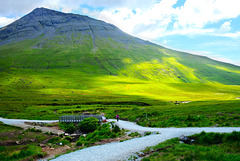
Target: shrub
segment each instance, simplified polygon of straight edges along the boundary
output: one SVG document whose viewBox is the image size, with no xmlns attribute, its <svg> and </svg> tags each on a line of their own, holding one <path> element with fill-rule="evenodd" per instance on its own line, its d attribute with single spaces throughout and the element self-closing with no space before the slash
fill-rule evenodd
<svg viewBox="0 0 240 161">
<path fill-rule="evenodd" d="M 151 135 L 153 133 L 151 132 L 145 132 L 144 135 L 145 136 Z"/>
<path fill-rule="evenodd" d="M 142 134 L 140 134 L 137 132 L 132 132 L 127 136 L 136 137 L 137 137 L 141 135 Z"/>
<path fill-rule="evenodd" d="M 226 140 L 226 141 L 231 142 L 236 142 L 236 141 L 240 142 L 240 132 L 233 131 L 233 132 L 227 135 Z"/>
<path fill-rule="evenodd" d="M 67 136 L 63 139 L 65 139 L 71 142 L 72 138 L 71 136 Z"/>
<path fill-rule="evenodd" d="M 75 132 L 76 130 L 76 126 L 72 123 L 59 122 L 58 124 L 59 128 L 64 130 L 66 132 L 71 134 Z"/>
<path fill-rule="evenodd" d="M 60 141 L 61 139 L 61 137 L 54 137 L 50 139 L 49 139 L 48 143 L 55 143 Z"/>
<path fill-rule="evenodd" d="M 112 130 L 114 133 L 117 133 L 121 131 L 118 125 L 115 125 Z"/>
<path fill-rule="evenodd" d="M 87 133 L 92 132 L 97 129 L 98 125 L 99 125 L 98 123 L 98 119 L 93 117 L 88 117 L 90 118 L 86 118 L 80 122 L 78 126 L 81 131 Z"/>
<path fill-rule="evenodd" d="M 83 145 L 82 140 L 81 142 L 80 140 L 76 142 L 76 146 L 82 146 Z"/>
<path fill-rule="evenodd" d="M 65 130 L 65 132 L 72 134 L 73 133 L 76 131 L 76 128 L 74 124 L 72 123 L 68 124 L 68 125 Z"/>
<path fill-rule="evenodd" d="M 25 131 L 28 132 L 43 132 L 39 129 L 33 128 L 29 128 Z"/>
<path fill-rule="evenodd" d="M 60 142 L 63 144 L 61 145 L 66 145 L 70 144 L 70 141 L 66 139 L 62 139 Z"/>
</svg>

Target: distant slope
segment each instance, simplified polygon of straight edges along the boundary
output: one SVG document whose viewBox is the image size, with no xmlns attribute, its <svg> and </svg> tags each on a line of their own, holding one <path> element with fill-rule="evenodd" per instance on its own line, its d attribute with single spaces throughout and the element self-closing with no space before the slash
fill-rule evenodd
<svg viewBox="0 0 240 161">
<path fill-rule="evenodd" d="M 6 76 L 14 70 L 30 70 L 42 72 L 52 69 L 62 71 L 60 70 L 69 69 L 90 75 L 108 75 L 117 76 L 139 80 L 143 80 L 164 83 L 219 83 L 229 85 L 240 85 L 240 67 L 210 59 L 209 58 L 171 50 L 126 34 L 113 25 L 81 15 L 63 13 L 43 8 L 37 8 L 29 14 L 7 26 L 0 29 L 0 68 L 2 75 Z"/>
</svg>

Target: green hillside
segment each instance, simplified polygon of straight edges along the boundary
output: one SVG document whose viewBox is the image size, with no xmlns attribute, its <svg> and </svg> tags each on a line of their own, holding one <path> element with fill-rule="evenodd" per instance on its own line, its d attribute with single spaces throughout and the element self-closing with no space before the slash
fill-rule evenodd
<svg viewBox="0 0 240 161">
<path fill-rule="evenodd" d="M 51 114 L 60 109 L 70 109 L 74 106 L 79 105 L 93 104 L 94 106 L 98 104 L 109 104 L 116 108 L 123 104 L 129 104 L 135 106 L 149 105 L 158 106 L 167 104 L 178 101 L 201 101 L 234 100 L 240 96 L 240 67 L 233 65 L 216 61 L 208 58 L 172 50 L 163 47 L 131 36 L 121 31 L 112 25 L 96 20 L 71 14 L 65 14 L 44 9 L 35 11 L 29 15 L 35 14 L 37 21 L 39 13 L 41 23 L 36 26 L 32 27 L 30 22 L 27 24 L 22 20 L 28 19 L 28 15 L 23 18 L 4 28 L 0 29 L 0 85 L 1 111 L 0 116 L 7 117 L 23 117 L 30 118 L 26 112 L 37 110 L 31 114 L 35 115 L 40 111 L 42 115 L 50 109 Z M 40 16 L 45 12 L 53 16 L 51 25 Z M 86 26 L 79 28 L 75 21 L 77 17 L 81 26 L 80 20 L 87 24 Z M 63 114 L 65 112 L 56 112 L 53 117 Z M 57 21 L 56 15 L 62 17 L 62 21 Z M 22 29 L 24 25 L 27 25 L 24 31 L 25 35 L 22 35 Z M 69 20 L 69 15 L 73 19 L 74 23 Z M 49 30 L 49 26 L 54 26 L 54 29 Z M 12 32 L 12 36 L 5 33 Z M 65 22 L 63 16 L 67 17 Z M 85 110 L 79 110 L 80 113 Z M 44 23 L 48 24 L 44 27 Z M 34 22 L 33 25 L 38 24 Z"/>
<path fill-rule="evenodd" d="M 1 79 L 1 88 L 6 91 L 9 87 L 13 90 L 30 90 L 39 93 L 47 93 L 52 90 L 51 94 L 58 93 L 62 91 L 69 93 L 73 91 L 77 91 L 81 93 L 86 91 L 92 93 L 104 93 L 107 91 L 112 94 L 131 95 L 139 95 L 145 97 L 152 97 L 165 100 L 170 100 L 174 101 L 175 97 L 184 100 L 225 99 L 233 99 L 239 96 L 239 89 L 240 67 L 215 61 L 208 58 L 170 50 L 156 45 L 141 45 L 137 44 L 125 45 L 110 39 L 102 40 L 96 40 L 96 47 L 95 51 L 90 37 L 80 35 L 78 38 L 84 39 L 86 43 L 76 46 L 72 43 L 62 44 L 47 42 L 48 46 L 38 49 L 32 48 L 39 41 L 35 40 L 28 40 L 15 44 L 4 45 L 0 47 Z M 72 41 L 76 40 L 73 37 Z"/>
<path fill-rule="evenodd" d="M 38 44 L 38 40 L 26 40 L 16 44 L 0 46 L 1 58 L 1 68 L 7 71 L 15 68 L 20 69 L 48 70 L 49 69 L 75 69 L 86 74 L 96 74 L 120 76 L 135 79 L 165 83 L 218 83 L 230 85 L 240 85 L 240 67 L 212 60 L 208 58 L 175 51 L 155 45 L 143 45 L 135 43 L 126 44 L 109 39 L 99 39 L 95 40 L 95 47 L 94 47 L 91 36 L 84 36 L 80 35 L 77 37 L 72 37 L 71 42 L 67 42 L 62 44 L 57 43 L 63 38 L 56 38 L 53 40 L 45 42 L 46 47 L 38 48 L 40 49 L 32 48 Z M 76 39 L 83 39 L 85 43 L 79 44 L 75 44 Z"/>
</svg>

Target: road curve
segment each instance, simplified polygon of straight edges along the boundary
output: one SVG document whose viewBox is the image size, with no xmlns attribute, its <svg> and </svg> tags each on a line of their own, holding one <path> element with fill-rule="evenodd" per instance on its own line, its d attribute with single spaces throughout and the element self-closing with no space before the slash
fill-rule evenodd
<svg viewBox="0 0 240 161">
<path fill-rule="evenodd" d="M 196 127 L 176 128 L 156 128 L 144 127 L 140 126 L 135 123 L 126 121 L 119 120 L 119 122 L 113 119 L 109 119 L 108 122 L 115 121 L 119 127 L 127 130 L 141 132 L 157 132 L 160 134 L 142 137 L 129 140 L 122 142 L 117 142 L 96 146 L 91 147 L 80 150 L 66 154 L 60 156 L 52 160 L 55 161 L 64 161 L 68 160 L 81 161 L 109 161 L 124 160 L 131 155 L 144 149 L 149 146 L 153 146 L 159 143 L 172 138 L 178 137 L 182 135 L 192 135 L 203 131 L 208 132 L 216 132 L 225 133 L 223 132 L 229 133 L 233 131 L 240 131 L 240 127 L 199 127 L 201 128 Z M 33 120 L 11 119 L 0 118 L 0 122 L 1 121 L 6 124 L 18 126 L 26 128 L 26 126 L 31 126 L 24 123 L 25 122 L 42 122 L 47 123 L 58 122 L 58 120 Z M 48 130 L 43 127 L 41 130 Z"/>
<path fill-rule="evenodd" d="M 144 149 L 149 146 L 153 146 L 159 143 L 172 138 L 178 137 L 182 135 L 192 135 L 203 131 L 208 132 L 218 132 L 222 133 L 224 132 L 228 133 L 234 131 L 240 131 L 240 127 L 203 127 L 199 128 L 195 127 L 191 128 L 190 127 L 184 128 L 156 128 L 142 127 L 131 122 L 121 120 L 117 123 L 120 128 L 122 128 L 133 131 L 144 132 L 148 131 L 161 133 L 157 135 L 152 135 L 144 137 L 129 140 L 122 142 L 116 142 L 98 146 L 95 146 L 87 148 L 66 154 L 60 156 L 52 160 L 55 161 L 64 161 L 68 160 L 81 161 L 109 161 L 124 160 L 131 155 Z M 117 120 L 110 119 L 109 122 Z"/>
</svg>

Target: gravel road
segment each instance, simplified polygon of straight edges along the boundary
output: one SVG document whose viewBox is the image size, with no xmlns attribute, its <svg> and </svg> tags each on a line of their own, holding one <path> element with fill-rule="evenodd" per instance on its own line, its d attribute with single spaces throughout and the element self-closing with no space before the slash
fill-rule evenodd
<svg viewBox="0 0 240 161">
<path fill-rule="evenodd" d="M 34 128 L 39 129 L 43 132 L 51 132 L 56 134 L 60 134 L 64 133 L 63 131 L 47 127 L 37 126 L 30 125 L 25 123 L 25 122 L 34 123 L 32 122 L 45 123 L 49 123 L 58 122 L 58 120 L 31 120 L 15 119 L 7 119 L 0 117 L 0 121 L 4 123 L 5 124 L 17 126 L 24 128 L 22 129 Z"/>
<path fill-rule="evenodd" d="M 80 161 L 108 161 L 125 160 L 133 154 L 142 150 L 149 146 L 153 146 L 159 143 L 172 138 L 178 137 L 182 135 L 192 135 L 203 131 L 208 132 L 218 132 L 222 133 L 224 132 L 229 133 L 233 131 L 240 131 L 240 127 L 204 127 L 198 128 L 194 127 L 180 128 L 155 128 L 143 127 L 136 124 L 136 123 L 125 121 L 120 120 L 117 124 L 120 128 L 123 128 L 127 130 L 140 132 L 157 132 L 160 134 L 142 137 L 129 140 L 122 142 L 115 142 L 107 144 L 96 146 L 91 147 L 80 150 L 66 154 L 60 156 L 52 160 L 55 161 L 65 161 L 69 160 Z M 10 119 L 6 119 L 0 117 L 0 119 L 3 123 L 22 127 L 31 126 L 24 123 L 25 122 L 40 122 L 49 123 L 56 122 L 59 120 L 30 120 Z M 109 119 L 108 122 L 117 121 L 113 119 Z M 50 130 L 49 129 L 42 129 L 44 130 Z"/>
<path fill-rule="evenodd" d="M 221 133 L 226 132 L 228 133 L 234 131 L 240 131 L 240 127 L 214 127 L 192 128 L 154 128 L 142 127 L 131 122 L 125 121 L 120 121 L 116 123 L 120 126 L 119 127 L 133 131 L 144 132 L 148 131 L 161 133 L 157 135 L 152 135 L 144 137 L 129 140 L 122 142 L 116 142 L 98 146 L 91 147 L 73 152 L 68 154 L 65 154 L 52 160 L 55 161 L 64 161 L 68 160 L 81 161 L 108 161 L 125 160 L 133 154 L 142 150 L 149 146 L 153 146 L 159 143 L 172 138 L 178 137 L 182 135 L 192 135 L 203 131 L 208 132 L 219 132 Z M 117 121 L 111 119 L 110 121 Z"/>
</svg>

